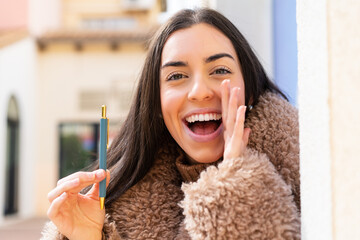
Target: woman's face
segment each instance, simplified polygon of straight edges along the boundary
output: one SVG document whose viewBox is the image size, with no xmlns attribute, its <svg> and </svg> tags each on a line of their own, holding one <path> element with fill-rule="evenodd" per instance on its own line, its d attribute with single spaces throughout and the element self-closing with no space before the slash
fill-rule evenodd
<svg viewBox="0 0 360 240">
<path fill-rule="evenodd" d="M 200 23 L 188 28 L 176 31 L 169 37 L 164 46 L 161 58 L 160 75 L 160 90 L 162 114 L 166 125 L 171 135 L 188 156 L 192 163 L 212 163 L 222 157 L 224 150 L 223 125 L 221 119 L 221 92 L 220 85 L 223 80 L 230 79 L 230 87 L 240 87 L 240 92 L 239 100 L 242 106 L 245 102 L 245 95 L 244 82 L 238 58 L 232 43 L 225 35 L 215 28 L 205 23 Z"/>
</svg>

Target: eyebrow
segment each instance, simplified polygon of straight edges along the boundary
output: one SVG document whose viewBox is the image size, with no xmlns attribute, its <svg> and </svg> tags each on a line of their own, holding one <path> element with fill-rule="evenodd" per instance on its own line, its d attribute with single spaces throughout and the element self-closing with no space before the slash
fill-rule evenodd
<svg viewBox="0 0 360 240">
<path fill-rule="evenodd" d="M 205 62 L 208 63 L 212 62 L 224 57 L 227 57 L 232 59 L 235 60 L 230 54 L 226 53 L 220 53 L 213 55 L 205 59 Z"/>
<path fill-rule="evenodd" d="M 205 59 L 205 63 L 209 63 L 217 60 L 224 57 L 227 57 L 231 59 L 235 60 L 230 54 L 226 53 L 219 53 L 208 57 L 208 58 Z M 187 62 L 179 61 L 170 61 L 161 66 L 161 70 L 162 69 L 166 67 L 175 67 L 182 66 L 180 67 L 187 66 L 188 66 Z"/>
<path fill-rule="evenodd" d="M 185 62 L 181 61 L 171 61 L 166 63 L 160 68 L 171 67 L 169 66 L 175 67 L 181 66 L 185 66 L 189 65 Z"/>
</svg>

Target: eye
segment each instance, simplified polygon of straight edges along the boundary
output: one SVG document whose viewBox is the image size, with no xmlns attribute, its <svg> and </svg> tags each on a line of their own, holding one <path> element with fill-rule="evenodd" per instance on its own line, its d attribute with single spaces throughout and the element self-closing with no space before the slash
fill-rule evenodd
<svg viewBox="0 0 360 240">
<path fill-rule="evenodd" d="M 186 77 L 187 76 L 181 73 L 174 73 L 170 74 L 167 78 L 167 81 L 176 80 L 178 80 Z"/>
<path fill-rule="evenodd" d="M 223 75 L 227 74 L 231 74 L 231 73 L 230 69 L 229 69 L 225 67 L 222 67 L 215 69 L 212 74 Z"/>
</svg>

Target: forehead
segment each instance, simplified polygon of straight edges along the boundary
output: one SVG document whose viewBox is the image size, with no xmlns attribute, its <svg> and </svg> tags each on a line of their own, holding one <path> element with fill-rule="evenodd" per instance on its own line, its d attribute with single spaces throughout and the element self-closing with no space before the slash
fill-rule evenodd
<svg viewBox="0 0 360 240">
<path fill-rule="evenodd" d="M 228 53 L 236 57 L 236 53 L 234 48 L 230 40 L 220 31 L 214 27 L 208 24 L 204 23 L 200 23 L 184 29 L 179 30 L 171 34 L 167 40 L 164 46 L 162 54 L 162 63 L 166 60 L 175 60 L 172 58 L 179 58 L 193 55 L 206 57 L 211 55 L 215 53 L 224 52 Z"/>
</svg>

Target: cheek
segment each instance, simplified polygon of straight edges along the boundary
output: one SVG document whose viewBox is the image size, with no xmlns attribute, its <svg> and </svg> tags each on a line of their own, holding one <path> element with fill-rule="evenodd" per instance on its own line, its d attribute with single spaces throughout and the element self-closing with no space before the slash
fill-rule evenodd
<svg viewBox="0 0 360 240">
<path fill-rule="evenodd" d="M 161 90 L 160 97 L 161 103 L 161 107 L 162 113 L 164 117 L 170 115 L 173 110 L 173 108 L 171 108 L 171 105 L 175 102 L 176 98 L 175 95 L 171 94 L 171 91 L 167 90 Z"/>
<path fill-rule="evenodd" d="M 182 102 L 182 94 L 178 91 L 173 90 L 175 89 L 161 89 L 160 91 L 161 109 L 164 121 L 166 126 L 170 132 L 171 132 L 175 125 L 179 124 L 178 118 L 180 110 L 181 110 Z"/>
</svg>

